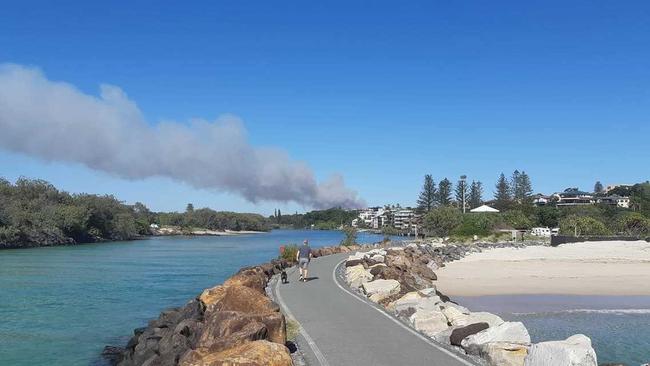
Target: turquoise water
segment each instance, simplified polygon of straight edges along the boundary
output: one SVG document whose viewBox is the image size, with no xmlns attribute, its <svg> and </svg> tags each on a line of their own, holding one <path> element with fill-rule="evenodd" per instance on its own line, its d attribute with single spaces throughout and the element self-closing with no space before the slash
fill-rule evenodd
<svg viewBox="0 0 650 366">
<path fill-rule="evenodd" d="M 509 295 L 505 296 L 460 297 L 455 299 L 475 311 L 483 310 L 497 313 L 506 320 L 523 322 L 529 331 L 533 342 L 564 339 L 576 333 L 581 333 L 590 337 L 597 354 L 599 364 L 608 363 L 624 363 L 630 366 L 635 366 L 650 362 L 650 296 L 579 296 L 557 295 Z"/>
<path fill-rule="evenodd" d="M 165 308 L 182 305 L 206 288 L 220 283 L 243 266 L 265 262 L 277 256 L 279 244 L 298 243 L 307 237 L 313 247 L 336 244 L 344 237 L 340 231 L 313 231 L 277 230 L 269 233 L 224 237 L 159 237 L 145 240 L 61 247 L 10 250 L 0 251 L 0 365 L 94 365 L 103 363 L 98 356 L 105 344 L 124 345 L 130 337 L 134 328 L 143 326 Z M 374 242 L 383 239 L 378 235 L 360 233 L 358 242 Z"/>
</svg>

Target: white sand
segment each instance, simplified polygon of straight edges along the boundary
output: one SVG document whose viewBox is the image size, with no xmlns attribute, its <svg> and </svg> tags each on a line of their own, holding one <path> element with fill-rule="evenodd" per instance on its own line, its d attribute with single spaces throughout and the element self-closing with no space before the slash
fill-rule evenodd
<svg viewBox="0 0 650 366">
<path fill-rule="evenodd" d="M 537 246 L 520 249 L 510 248 L 500 248 L 472 254 L 460 260 L 448 264 L 443 268 L 436 271 L 438 278 L 437 285 L 441 292 L 451 296 L 468 296 L 518 294 L 614 295 L 650 295 L 650 243 L 643 241 L 610 241 L 566 244 L 556 247 Z"/>
</svg>

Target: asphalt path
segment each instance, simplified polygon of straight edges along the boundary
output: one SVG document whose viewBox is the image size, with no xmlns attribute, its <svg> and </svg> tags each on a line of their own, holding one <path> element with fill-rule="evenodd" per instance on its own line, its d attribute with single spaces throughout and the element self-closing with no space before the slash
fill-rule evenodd
<svg viewBox="0 0 650 366">
<path fill-rule="evenodd" d="M 395 366 L 399 365 L 454 366 L 477 365 L 473 361 L 435 342 L 410 328 L 361 297 L 353 293 L 334 273 L 337 265 L 349 255 L 344 253 L 317 258 L 311 261 L 309 268 L 309 282 L 298 282 L 298 272 L 295 267 L 288 271 L 289 284 L 275 283 L 273 287 L 276 299 L 287 316 L 296 320 L 302 327 L 297 342 L 308 366 Z"/>
</svg>

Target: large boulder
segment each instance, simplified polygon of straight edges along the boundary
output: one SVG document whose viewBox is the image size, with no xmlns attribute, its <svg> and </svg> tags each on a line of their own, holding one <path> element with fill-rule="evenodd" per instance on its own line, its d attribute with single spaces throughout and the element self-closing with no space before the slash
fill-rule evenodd
<svg viewBox="0 0 650 366">
<path fill-rule="evenodd" d="M 384 299 L 399 294 L 400 290 L 400 283 L 395 280 L 375 280 L 375 281 L 363 283 L 362 286 L 364 293 L 369 297 L 371 301 L 378 303 Z"/>
<path fill-rule="evenodd" d="M 379 264 L 375 264 L 369 267 L 368 270 L 373 276 L 373 278 L 380 272 L 385 268 L 387 268 L 387 266 L 383 263 L 377 263 Z"/>
<path fill-rule="evenodd" d="M 256 290 L 262 293 L 264 293 L 268 281 L 268 277 L 264 271 L 261 267 L 257 266 L 258 267 L 246 268 L 241 270 L 236 274 L 225 281 L 223 285 L 227 287 L 228 286 L 236 285 L 248 287 Z"/>
<path fill-rule="evenodd" d="M 292 361 L 288 349 L 283 345 L 263 340 L 248 342 L 232 348 L 219 352 L 212 352 L 205 350 L 196 350 L 188 353 L 179 362 L 179 366 L 292 366 Z"/>
<path fill-rule="evenodd" d="M 351 287 L 355 288 L 359 288 L 363 284 L 372 280 L 373 276 L 370 271 L 366 270 L 362 264 L 359 264 L 354 266 L 346 268 L 346 281 Z"/>
<path fill-rule="evenodd" d="M 532 345 L 525 361 L 525 366 L 543 366 L 547 365 L 568 366 L 597 366 L 597 360 L 595 351 L 592 347 L 590 338 L 582 334 L 578 334 L 570 337 L 563 341 L 555 341 L 543 342 Z"/>
<path fill-rule="evenodd" d="M 491 366 L 524 366 L 524 361 L 528 352 L 528 346 L 516 343 L 500 342 L 490 342 L 482 346 L 481 355 L 487 362 Z M 555 364 L 547 364 L 550 365 L 557 365 Z"/>
<path fill-rule="evenodd" d="M 284 315 L 278 312 L 270 312 L 263 314 L 249 314 L 233 311 L 221 311 L 213 314 L 205 320 L 203 327 L 203 331 L 197 343 L 197 347 L 210 349 L 212 351 L 218 351 L 232 347 L 243 342 L 264 339 L 281 344 L 286 344 L 286 325 Z"/>
<path fill-rule="evenodd" d="M 434 292 L 413 291 L 406 294 L 400 298 L 388 304 L 387 309 L 395 313 L 399 316 L 409 317 L 417 311 L 434 311 L 439 312 L 439 305 L 441 301 L 440 297 L 436 296 Z"/>
<path fill-rule="evenodd" d="M 363 264 L 365 257 L 366 256 L 362 253 L 358 252 L 348 257 L 346 261 L 346 267 L 351 267 Z"/>
<path fill-rule="evenodd" d="M 462 348 L 469 354 L 479 355 L 480 354 L 482 346 L 490 342 L 505 342 L 526 345 L 530 345 L 530 335 L 522 322 L 504 322 L 502 324 L 492 327 L 470 336 L 464 339 L 461 343 Z"/>
<path fill-rule="evenodd" d="M 434 337 L 435 335 L 448 329 L 449 328 L 446 317 L 440 311 L 430 311 L 420 310 L 411 315 L 409 319 L 414 328 L 430 337 Z"/>
<path fill-rule="evenodd" d="M 467 324 L 479 323 L 483 322 L 487 323 L 491 328 L 498 325 L 504 323 L 504 320 L 500 317 L 494 314 L 487 312 L 471 312 L 467 319 Z"/>
<path fill-rule="evenodd" d="M 469 318 L 469 314 L 463 312 L 457 308 L 452 306 L 442 306 L 441 310 L 448 320 L 449 323 L 453 326 L 464 326 L 468 324 L 467 319 Z"/>
<path fill-rule="evenodd" d="M 225 286 L 221 285 L 206 290 L 200 295 L 199 299 L 205 306 L 206 312 L 223 311 L 237 311 L 245 313 L 256 313 L 258 314 L 270 312 L 278 312 L 280 307 L 262 293 L 249 287 L 238 285 Z"/>
<path fill-rule="evenodd" d="M 460 327 L 453 329 L 449 337 L 449 344 L 457 346 L 461 346 L 462 340 L 471 335 L 475 334 L 490 327 L 487 323 L 476 323 L 465 326 Z"/>
</svg>

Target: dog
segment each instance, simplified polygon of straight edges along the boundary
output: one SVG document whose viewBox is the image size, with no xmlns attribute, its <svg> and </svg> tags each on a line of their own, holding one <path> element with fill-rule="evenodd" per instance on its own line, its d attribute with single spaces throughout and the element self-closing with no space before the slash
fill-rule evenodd
<svg viewBox="0 0 650 366">
<path fill-rule="evenodd" d="M 281 280 L 283 284 L 289 283 L 288 282 L 288 278 L 287 274 L 285 270 L 282 270 L 281 275 Z"/>
</svg>

